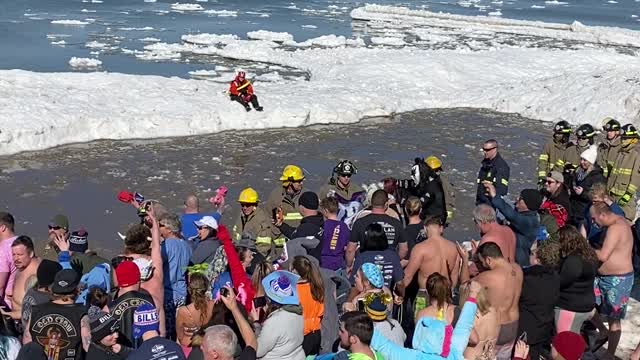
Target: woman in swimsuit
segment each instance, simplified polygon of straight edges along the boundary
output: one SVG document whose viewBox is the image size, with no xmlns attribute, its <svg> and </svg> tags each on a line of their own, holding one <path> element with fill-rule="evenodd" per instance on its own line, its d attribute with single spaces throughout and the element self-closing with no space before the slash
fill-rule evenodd
<svg viewBox="0 0 640 360">
<path fill-rule="evenodd" d="M 189 280 L 188 291 L 192 301 L 189 305 L 178 308 L 177 313 L 176 327 L 178 343 L 181 345 L 186 356 L 190 353 L 192 336 L 205 324 L 208 322 L 213 312 L 215 302 L 208 297 L 207 292 L 210 287 L 210 282 L 204 274 L 200 273 L 194 273 L 189 275 Z"/>
</svg>

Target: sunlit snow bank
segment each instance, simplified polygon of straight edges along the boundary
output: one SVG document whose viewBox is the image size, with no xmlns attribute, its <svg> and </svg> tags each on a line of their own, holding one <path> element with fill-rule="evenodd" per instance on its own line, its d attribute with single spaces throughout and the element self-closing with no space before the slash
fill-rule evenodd
<svg viewBox="0 0 640 360">
<path fill-rule="evenodd" d="M 257 61 L 302 69 L 310 74 L 310 81 L 282 82 L 254 82 L 255 88 L 266 110 L 262 113 L 247 112 L 224 95 L 226 84 L 185 79 L 106 73 L 36 73 L 18 70 L 0 71 L 0 155 L 98 139 L 146 138 L 201 134 L 233 129 L 250 129 L 274 127 L 294 127 L 320 123 L 352 123 L 368 116 L 381 116 L 424 108 L 474 107 L 519 113 L 527 117 L 548 120 L 566 119 L 573 123 L 590 122 L 596 124 L 605 116 L 614 116 L 624 122 L 640 120 L 640 64 L 638 58 L 604 51 L 558 51 L 538 49 L 505 49 L 482 52 L 466 52 L 446 50 L 339 48 L 286 51 L 261 45 L 257 42 L 231 43 L 218 50 L 218 55 L 238 59 Z"/>
<path fill-rule="evenodd" d="M 482 16 L 467 16 L 442 13 L 436 13 L 424 10 L 413 10 L 403 7 L 399 7 L 376 5 L 367 5 L 351 11 L 351 17 L 356 20 L 377 21 L 399 23 L 404 25 L 411 24 L 418 26 L 428 26 L 461 29 L 485 30 L 494 32 L 536 36 L 567 40 L 571 40 L 603 44 L 640 47 L 640 31 L 636 31 L 619 28 L 588 26 L 584 25 L 577 21 L 570 25 L 532 21 L 516 20 Z"/>
</svg>

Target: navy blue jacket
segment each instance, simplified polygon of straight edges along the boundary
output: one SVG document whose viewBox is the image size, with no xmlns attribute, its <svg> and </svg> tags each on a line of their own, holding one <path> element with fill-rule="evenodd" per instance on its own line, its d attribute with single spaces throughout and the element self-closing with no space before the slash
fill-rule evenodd
<svg viewBox="0 0 640 360">
<path fill-rule="evenodd" d="M 522 266 L 529 266 L 530 249 L 537 236 L 540 225 L 539 217 L 536 211 L 519 212 L 508 204 L 500 197 L 496 196 L 491 201 L 491 205 L 503 214 L 509 225 L 516 235 L 516 262 Z"/>
<path fill-rule="evenodd" d="M 490 181 L 494 184 L 496 191 L 498 197 L 506 195 L 508 192 L 508 186 L 510 174 L 510 168 L 498 152 L 495 158 L 490 160 L 484 159 L 481 164 L 477 179 L 477 186 L 476 205 L 481 204 L 491 205 L 491 201 L 485 194 L 485 189 L 482 183 L 484 181 Z"/>
</svg>

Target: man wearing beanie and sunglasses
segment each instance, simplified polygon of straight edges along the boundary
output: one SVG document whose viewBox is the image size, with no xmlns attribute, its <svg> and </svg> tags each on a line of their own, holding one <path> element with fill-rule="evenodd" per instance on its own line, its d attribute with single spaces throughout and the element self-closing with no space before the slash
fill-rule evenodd
<svg viewBox="0 0 640 360">
<path fill-rule="evenodd" d="M 179 345 L 174 341 L 160 337 L 160 327 L 158 311 L 153 305 L 145 304 L 140 306 L 134 311 L 133 332 L 137 345 L 137 349 L 126 359 L 133 360 L 150 360 L 161 359 L 184 360 L 186 359 Z"/>
</svg>

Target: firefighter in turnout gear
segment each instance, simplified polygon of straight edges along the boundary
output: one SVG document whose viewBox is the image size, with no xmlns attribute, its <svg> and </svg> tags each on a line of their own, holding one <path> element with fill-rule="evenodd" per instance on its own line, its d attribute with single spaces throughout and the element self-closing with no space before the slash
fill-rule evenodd
<svg viewBox="0 0 640 360">
<path fill-rule="evenodd" d="M 303 216 L 299 213 L 298 207 L 299 199 L 302 193 L 304 177 L 303 171 L 300 167 L 293 165 L 288 165 L 284 168 L 280 180 L 282 184 L 272 191 L 267 202 L 268 209 L 274 210 L 281 211 L 285 223 L 292 227 L 297 228 Z M 275 236 L 274 241 L 277 253 L 281 252 L 286 242 L 285 238 L 277 227 L 272 228 Z"/>
<path fill-rule="evenodd" d="M 238 202 L 241 207 L 241 211 L 240 215 L 232 229 L 232 236 L 235 243 L 239 242 L 243 234 L 249 234 L 251 239 L 255 239 L 256 250 L 266 258 L 274 247 L 273 241 L 272 223 L 270 218 L 258 205 L 260 201 L 258 194 L 255 190 L 249 187 L 243 190 L 239 195 Z"/>
<path fill-rule="evenodd" d="M 546 179 L 548 173 L 553 170 L 564 171 L 565 159 L 567 149 L 570 145 L 570 135 L 572 131 L 570 124 L 565 120 L 555 123 L 553 130 L 553 138 L 544 145 L 543 152 L 539 155 L 538 166 L 538 171 L 537 175 L 539 184 L 542 184 Z"/>
<path fill-rule="evenodd" d="M 453 184 L 449 182 L 448 177 L 444 173 L 442 167 L 442 163 L 436 156 L 430 156 L 425 159 L 425 162 L 429 168 L 435 172 L 439 177 L 441 181 L 444 194 L 446 209 L 447 217 L 447 221 L 450 222 L 453 217 L 455 209 L 455 191 L 453 187 Z"/>
<path fill-rule="evenodd" d="M 339 207 L 338 212 L 337 219 L 347 224 L 351 224 L 357 213 L 363 209 L 363 202 L 366 198 L 366 192 L 359 186 L 351 181 L 353 175 L 357 174 L 357 167 L 349 160 L 342 160 L 333 169 L 332 175 L 327 184 L 322 187 L 318 193 L 320 198 L 329 197 L 334 197 L 338 202 Z"/>
<path fill-rule="evenodd" d="M 604 177 L 609 177 L 621 147 L 621 135 L 620 137 L 621 124 L 616 120 L 612 118 L 605 118 L 603 121 L 603 130 L 606 136 L 604 141 L 598 146 L 598 157 L 597 164 L 603 169 Z"/>
<path fill-rule="evenodd" d="M 618 204 L 624 210 L 626 218 L 631 221 L 635 220 L 636 210 L 636 193 L 640 184 L 640 155 L 637 151 L 638 135 L 637 129 L 631 124 L 626 124 L 621 129 L 621 146 L 608 179 L 607 187 L 611 195 Z"/>
<path fill-rule="evenodd" d="M 594 144 L 596 132 L 594 128 L 589 124 L 583 124 L 578 127 L 575 133 L 576 135 L 576 142 L 567 147 L 565 155 L 565 163 L 563 173 L 566 179 L 571 179 L 575 170 L 580 166 L 580 160 L 581 154 Z"/>
</svg>

